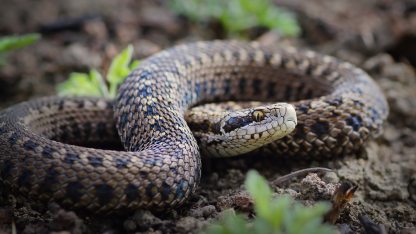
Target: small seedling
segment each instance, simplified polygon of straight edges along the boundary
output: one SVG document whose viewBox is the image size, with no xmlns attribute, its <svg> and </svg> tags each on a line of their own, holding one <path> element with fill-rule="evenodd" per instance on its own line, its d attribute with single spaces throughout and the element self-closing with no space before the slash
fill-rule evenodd
<svg viewBox="0 0 416 234">
<path fill-rule="evenodd" d="M 139 61 L 135 59 L 132 63 L 133 46 L 131 44 L 113 59 L 110 66 L 105 81 L 101 74 L 95 69 L 91 69 L 89 73 L 71 73 L 68 80 L 65 81 L 57 86 L 58 94 L 62 96 L 96 96 L 110 98 L 115 98 L 118 86 L 122 83 L 129 73 L 139 65 Z"/>
<path fill-rule="evenodd" d="M 296 19 L 291 13 L 275 6 L 271 0 L 230 0 L 226 1 L 220 0 L 172 0 L 170 6 L 172 10 L 179 14 L 183 15 L 194 22 L 203 23 L 212 20 L 216 20 L 222 25 L 224 29 L 230 37 L 244 37 L 247 30 L 254 27 L 264 27 L 271 30 L 276 30 L 285 36 L 298 36 L 300 32 L 300 28 Z"/>
<path fill-rule="evenodd" d="M 335 228 L 328 224 L 323 224 L 323 216 L 330 208 L 329 204 L 323 203 L 318 203 L 311 207 L 306 207 L 300 203 L 295 201 L 287 196 L 282 196 L 277 198 L 273 198 L 271 189 L 264 178 L 255 171 L 250 171 L 247 175 L 245 186 L 247 190 L 252 197 L 254 202 L 254 206 L 255 216 L 253 220 L 247 220 L 241 215 L 236 215 L 230 210 L 225 211 L 221 221 L 212 224 L 203 232 L 209 234 L 247 234 L 252 233 L 256 234 L 271 233 L 300 234 L 304 233 L 319 234 L 329 234 L 336 233 Z"/>
<path fill-rule="evenodd" d="M 29 34 L 18 36 L 11 36 L 1 37 L 0 40 L 0 66 L 5 64 L 5 56 L 10 52 L 18 49 L 32 44 L 39 40 L 41 38 L 40 34 L 34 33 L 33 34 Z"/>
</svg>

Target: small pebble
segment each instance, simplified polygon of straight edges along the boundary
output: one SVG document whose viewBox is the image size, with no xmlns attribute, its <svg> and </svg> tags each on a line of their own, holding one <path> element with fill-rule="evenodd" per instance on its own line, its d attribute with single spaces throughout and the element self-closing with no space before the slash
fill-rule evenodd
<svg viewBox="0 0 416 234">
<path fill-rule="evenodd" d="M 204 223 L 193 217 L 185 217 L 180 219 L 179 219 L 176 224 L 176 229 L 178 233 L 187 233 L 194 232 L 199 229 L 204 225 Z"/>
<path fill-rule="evenodd" d="M 192 209 L 189 211 L 189 215 L 196 218 L 206 218 L 212 215 L 216 210 L 215 206 L 211 205 L 209 205 L 196 209 Z"/>
<path fill-rule="evenodd" d="M 339 178 L 335 172 L 329 172 L 325 174 L 322 178 L 323 181 L 327 183 L 337 183 L 339 182 Z"/>
</svg>

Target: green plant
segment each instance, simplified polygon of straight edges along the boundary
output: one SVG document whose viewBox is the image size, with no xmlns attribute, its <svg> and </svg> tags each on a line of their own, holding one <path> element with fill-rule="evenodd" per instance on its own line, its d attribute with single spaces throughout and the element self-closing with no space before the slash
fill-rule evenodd
<svg viewBox="0 0 416 234">
<path fill-rule="evenodd" d="M 7 53 L 20 48 L 30 45 L 34 43 L 40 39 L 40 34 L 34 33 L 30 34 L 29 34 L 18 36 L 9 36 L 1 37 L 0 40 L 0 65 L 3 65 L 5 62 L 5 57 Z"/>
<path fill-rule="evenodd" d="M 322 223 L 323 216 L 330 208 L 328 204 L 324 203 L 318 203 L 311 207 L 306 207 L 300 203 L 293 200 L 289 196 L 284 196 L 277 198 L 273 198 L 271 189 L 264 178 L 255 171 L 250 171 L 247 176 L 245 183 L 246 188 L 254 200 L 254 205 L 255 217 L 252 221 L 248 221 L 241 215 L 236 215 L 230 210 L 225 211 L 222 220 L 209 226 L 205 232 L 209 234 L 247 234 L 251 233 L 258 234 L 278 233 L 293 234 L 309 233 L 314 234 L 325 234 L 336 233 L 335 228 L 330 225 Z"/>
<path fill-rule="evenodd" d="M 58 85 L 57 88 L 58 94 L 62 96 L 100 96 L 110 98 L 115 98 L 118 86 L 122 83 L 129 73 L 139 65 L 139 61 L 137 60 L 132 61 L 133 47 L 134 46 L 130 45 L 113 59 L 107 73 L 106 80 L 104 80 L 101 74 L 95 69 L 91 69 L 89 73 L 70 73 L 69 79 Z"/>
<path fill-rule="evenodd" d="M 265 27 L 271 30 L 276 30 L 287 36 L 297 36 L 300 32 L 300 28 L 296 19 L 290 12 L 283 10 L 274 5 L 271 0 L 226 0 L 172 0 L 170 6 L 176 13 L 184 15 L 194 22 L 203 22 L 212 19 L 218 20 L 230 36 L 238 36 L 242 37 L 247 30 L 256 26 L 260 26 Z"/>
</svg>

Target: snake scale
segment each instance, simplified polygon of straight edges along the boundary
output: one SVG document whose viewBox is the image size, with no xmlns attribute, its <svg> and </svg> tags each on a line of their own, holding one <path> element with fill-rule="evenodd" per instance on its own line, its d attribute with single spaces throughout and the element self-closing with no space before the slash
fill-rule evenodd
<svg viewBox="0 0 416 234">
<path fill-rule="evenodd" d="M 278 126 L 289 134 L 260 148 L 258 152 L 291 157 L 323 159 L 356 153 L 369 137 L 378 133 L 389 111 L 385 98 L 376 83 L 361 69 L 332 57 L 290 47 L 268 48 L 255 42 L 213 41 L 180 45 L 160 52 L 146 59 L 129 75 L 121 86 L 115 102 L 99 98 L 64 97 L 48 97 L 21 103 L 0 112 L 0 176 L 3 188 L 7 188 L 11 194 L 19 194 L 36 201 L 55 202 L 72 209 L 80 209 L 98 213 L 105 213 L 142 208 L 163 209 L 180 205 L 197 187 L 201 174 L 199 142 L 203 153 L 220 156 L 222 151 L 227 155 L 239 153 L 234 145 L 228 146 L 224 143 L 227 137 L 211 138 L 221 134 L 228 136 L 237 136 L 240 141 L 244 142 L 270 135 L 270 128 Z M 216 112 L 220 107 L 210 104 L 189 109 L 197 104 L 230 101 L 288 102 L 292 105 L 276 104 L 234 112 L 233 108 L 223 107 L 221 115 Z M 126 151 L 85 147 L 86 142 L 93 145 L 107 146 L 119 141 L 119 136 Z M 265 120 L 266 115 L 275 115 L 276 120 L 254 130 L 246 127 Z M 239 116 L 232 113 L 241 113 L 247 116 Z M 222 146 L 222 150 L 217 150 L 215 146 Z M 295 110 L 297 115 L 289 118 Z M 194 137 L 188 125 L 194 130 Z"/>
</svg>

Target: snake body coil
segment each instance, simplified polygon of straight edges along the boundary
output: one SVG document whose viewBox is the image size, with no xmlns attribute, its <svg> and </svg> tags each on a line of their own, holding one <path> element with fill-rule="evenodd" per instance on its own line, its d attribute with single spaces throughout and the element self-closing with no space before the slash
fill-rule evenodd
<svg viewBox="0 0 416 234">
<path fill-rule="evenodd" d="M 185 112 L 194 105 L 208 102 L 233 100 L 244 101 L 258 100 L 263 102 L 278 101 L 289 102 L 295 106 L 298 126 L 292 133 L 261 148 L 263 152 L 291 156 L 322 158 L 340 156 L 357 152 L 370 135 L 378 132 L 388 113 L 388 108 L 385 98 L 373 80 L 364 72 L 348 63 L 309 51 L 302 51 L 292 48 L 269 49 L 254 43 L 216 41 L 182 45 L 161 52 L 143 61 L 137 70 L 133 71 L 120 88 L 118 97 L 114 105 L 110 101 L 94 98 L 44 98 L 19 104 L 0 112 L 0 181 L 15 194 L 20 194 L 32 199 L 57 202 L 72 209 L 84 209 L 99 213 L 128 209 L 147 208 L 161 209 L 181 204 L 195 189 L 200 178 L 201 161 L 196 137 L 204 151 L 208 144 L 223 146 L 221 138 L 207 143 L 205 138 L 221 133 L 239 134 L 232 133 L 239 124 L 251 124 L 252 120 L 261 120 L 262 113 L 250 112 L 252 117 L 237 118 L 229 117 L 222 125 L 209 118 L 211 111 L 195 108 L 186 116 L 191 119 L 189 125 L 196 133 L 194 137 L 184 118 Z M 86 143 L 104 145 L 114 142 L 118 133 L 127 152 L 81 147 Z M 223 152 L 235 152 L 232 145 Z M 252 130 L 239 131 L 244 135 Z M 262 134 L 255 133 L 254 138 Z M 111 121 L 115 113 L 115 121 Z M 201 120 L 207 114 L 207 119 Z"/>
</svg>

